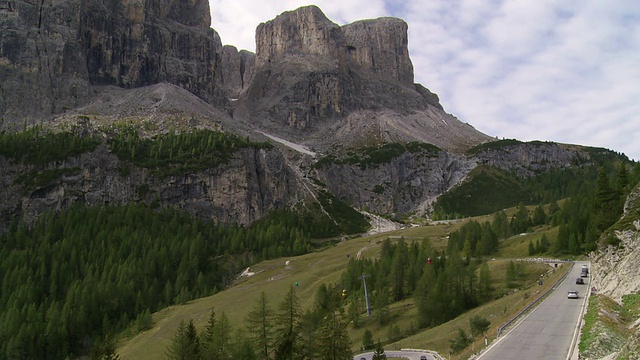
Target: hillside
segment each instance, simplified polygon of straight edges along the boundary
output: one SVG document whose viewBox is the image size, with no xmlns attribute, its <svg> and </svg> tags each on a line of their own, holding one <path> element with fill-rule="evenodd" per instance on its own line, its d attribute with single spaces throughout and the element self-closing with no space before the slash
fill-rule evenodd
<svg viewBox="0 0 640 360">
<path fill-rule="evenodd" d="M 224 312 L 234 330 L 242 330 L 247 324 L 248 312 L 256 306 L 263 291 L 275 309 L 291 285 L 298 284 L 295 290 L 302 312 L 310 311 L 317 305 L 319 288 L 324 284 L 329 285 L 344 282 L 344 274 L 352 258 L 373 260 L 380 257 L 382 243 L 385 238 L 391 238 L 395 244 L 402 236 L 409 242 L 428 239 L 436 249 L 443 250 L 447 247 L 447 234 L 458 230 L 464 225 L 465 221 L 455 224 L 444 224 L 397 231 L 342 241 L 325 250 L 296 257 L 290 257 L 259 263 L 249 268 L 226 290 L 213 296 L 192 301 L 186 304 L 167 308 L 153 315 L 154 327 L 122 342 L 117 351 L 122 359 L 156 359 L 165 354 L 181 321 L 193 320 L 198 330 L 202 330 L 207 323 L 209 312 L 213 309 L 219 317 Z M 391 322 L 383 326 L 378 325 L 377 309 L 372 317 L 367 318 L 362 307 L 361 326 L 348 326 L 352 349 L 356 354 L 361 346 L 364 330 L 372 330 L 375 339 L 380 339 L 390 347 L 398 346 L 431 349 L 446 355 L 449 345 L 448 340 L 457 327 L 467 328 L 470 315 L 490 315 L 491 323 L 490 338 L 495 338 L 495 329 L 523 307 L 540 291 L 536 282 L 543 273 L 548 286 L 564 271 L 554 272 L 552 267 L 544 263 L 533 262 L 527 265 L 527 280 L 522 281 L 527 284 L 516 292 L 504 287 L 504 272 L 509 261 L 498 260 L 491 263 L 490 268 L 493 275 L 498 301 L 489 303 L 441 326 L 425 329 L 416 329 L 417 306 L 412 299 L 390 304 L 389 309 Z M 354 301 L 365 301 L 360 294 L 350 294 L 345 300 L 345 310 Z M 526 249 L 517 254 L 521 256 L 526 256 Z M 392 334 L 388 329 L 396 329 L 397 334 Z M 478 222 L 487 218 L 477 218 Z"/>
<path fill-rule="evenodd" d="M 590 298 L 589 313 L 585 320 L 580 348 L 581 352 L 591 359 L 600 358 L 634 359 L 640 356 L 640 289 L 640 253 L 639 249 L 640 239 L 640 185 L 627 198 L 622 218 L 602 236 L 602 247 L 592 254 L 594 268 L 592 283 L 597 290 L 597 295 Z"/>
</svg>

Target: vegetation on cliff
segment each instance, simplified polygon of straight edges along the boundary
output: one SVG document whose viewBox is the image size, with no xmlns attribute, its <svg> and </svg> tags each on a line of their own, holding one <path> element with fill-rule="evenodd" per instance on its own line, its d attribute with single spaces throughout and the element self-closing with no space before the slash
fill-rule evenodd
<svg viewBox="0 0 640 360">
<path fill-rule="evenodd" d="M 172 131 L 150 138 L 143 138 L 139 136 L 137 127 L 125 126 L 119 128 L 108 142 L 113 152 L 122 160 L 129 161 L 140 167 L 153 169 L 161 176 L 169 176 L 194 171 L 200 171 L 218 166 L 229 161 L 233 153 L 241 148 L 250 147 L 260 149 L 273 147 L 268 142 L 255 142 L 227 133 L 209 130 L 200 130 L 196 129 L 190 132 L 177 133 Z"/>
<path fill-rule="evenodd" d="M 387 164 L 392 160 L 406 153 L 419 153 L 429 157 L 436 156 L 442 150 L 435 146 L 430 144 L 415 142 L 407 143 L 388 143 L 378 146 L 374 146 L 357 149 L 350 149 L 343 155 L 326 155 L 314 164 L 314 168 L 321 168 L 333 164 L 343 164 L 356 165 L 362 169 L 370 167 L 376 167 L 382 164 Z"/>
<path fill-rule="evenodd" d="M 76 156 L 88 152 L 93 151 L 100 143 L 99 139 L 91 136 L 84 136 L 71 132 L 57 132 L 55 133 L 44 130 L 41 126 L 34 126 L 21 132 L 11 133 L 0 133 L 0 154 L 13 159 L 19 162 L 35 165 L 44 165 L 56 161 L 62 161 L 72 156 Z"/>
</svg>

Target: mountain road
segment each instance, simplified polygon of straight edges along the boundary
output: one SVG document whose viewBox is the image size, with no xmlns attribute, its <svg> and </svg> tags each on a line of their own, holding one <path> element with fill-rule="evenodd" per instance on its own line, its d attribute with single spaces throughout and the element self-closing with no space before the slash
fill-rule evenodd
<svg viewBox="0 0 640 360">
<path fill-rule="evenodd" d="M 577 352 L 572 351 L 575 347 L 579 330 L 579 325 L 589 292 L 590 274 L 581 285 L 576 284 L 576 279 L 580 277 L 582 265 L 590 266 L 588 262 L 576 262 L 570 273 L 542 303 L 514 325 L 507 333 L 496 341 L 482 354 L 478 356 L 476 360 L 492 360 L 511 359 L 534 360 L 547 359 L 551 360 L 566 359 L 577 359 Z M 567 293 L 571 290 L 577 290 L 579 295 L 577 299 L 568 298 Z"/>
</svg>

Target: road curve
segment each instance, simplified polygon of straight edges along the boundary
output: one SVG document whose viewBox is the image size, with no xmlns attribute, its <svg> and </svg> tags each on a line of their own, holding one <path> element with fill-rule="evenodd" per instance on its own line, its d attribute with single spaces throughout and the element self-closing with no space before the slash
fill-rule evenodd
<svg viewBox="0 0 640 360">
<path fill-rule="evenodd" d="M 477 357 L 478 360 L 505 360 L 509 359 L 534 360 L 546 359 L 551 360 L 567 359 L 573 346 L 580 319 L 589 291 L 589 277 L 583 285 L 575 285 L 576 278 L 580 277 L 581 265 L 589 265 L 589 262 L 576 262 L 570 273 L 547 298 L 536 308 L 521 320 L 509 331 L 490 346 L 484 353 Z M 567 299 L 568 290 L 578 290 L 580 299 Z"/>
<path fill-rule="evenodd" d="M 412 360 L 421 360 L 421 356 L 426 356 L 426 360 L 438 360 L 432 355 L 426 351 L 422 352 L 418 350 L 405 350 L 389 351 L 385 350 L 385 354 L 387 358 L 393 357 L 396 358 L 404 358 Z M 361 360 L 363 359 L 368 360 L 372 360 L 374 352 L 366 352 L 368 353 L 359 354 L 353 357 L 354 360 Z"/>
</svg>

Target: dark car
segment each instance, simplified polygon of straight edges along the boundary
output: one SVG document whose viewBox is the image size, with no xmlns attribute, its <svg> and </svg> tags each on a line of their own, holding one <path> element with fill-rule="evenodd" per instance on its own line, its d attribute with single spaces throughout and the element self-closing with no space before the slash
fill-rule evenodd
<svg viewBox="0 0 640 360">
<path fill-rule="evenodd" d="M 575 283 L 578 284 L 583 285 L 584 283 L 584 279 L 581 277 L 578 278 L 577 277 Z"/>
</svg>

